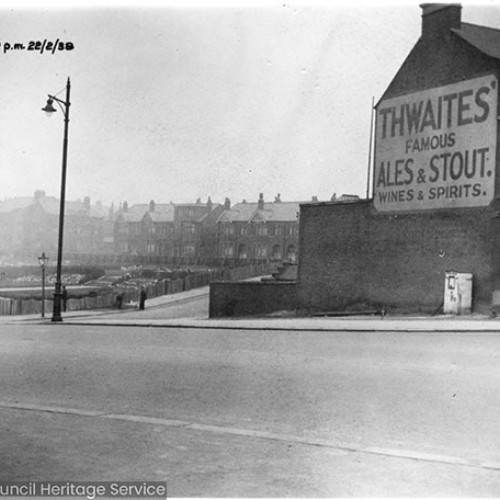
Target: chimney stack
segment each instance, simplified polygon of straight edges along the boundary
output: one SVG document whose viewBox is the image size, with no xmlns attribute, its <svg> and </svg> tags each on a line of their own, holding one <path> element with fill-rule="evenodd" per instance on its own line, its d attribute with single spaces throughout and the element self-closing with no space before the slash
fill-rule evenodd
<svg viewBox="0 0 500 500">
<path fill-rule="evenodd" d="M 38 200 L 45 197 L 46 194 L 44 190 L 36 190 L 34 194 L 34 199 L 37 200 Z"/>
<path fill-rule="evenodd" d="M 449 35 L 451 29 L 460 29 L 461 25 L 461 12 L 462 6 L 458 3 L 425 3 L 420 5 L 422 12 L 422 38 L 443 38 Z"/>
<path fill-rule="evenodd" d="M 264 208 L 264 200 L 263 193 L 260 193 L 259 196 L 258 204 L 258 208 L 259 210 L 263 210 Z"/>
</svg>

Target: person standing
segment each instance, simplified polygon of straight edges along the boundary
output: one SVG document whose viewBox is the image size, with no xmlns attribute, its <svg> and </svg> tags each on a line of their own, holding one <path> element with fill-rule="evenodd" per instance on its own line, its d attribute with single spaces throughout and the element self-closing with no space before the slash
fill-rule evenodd
<svg viewBox="0 0 500 500">
<path fill-rule="evenodd" d="M 63 308 L 63 312 L 65 312 L 67 311 L 68 293 L 66 286 L 63 286 L 62 293 Z"/>
<path fill-rule="evenodd" d="M 119 291 L 116 297 L 116 304 L 118 309 L 122 309 L 123 305 L 124 296 L 124 292 L 123 291 Z"/>
<path fill-rule="evenodd" d="M 139 298 L 139 308 L 140 310 L 144 310 L 145 308 L 145 302 L 147 297 L 147 293 L 145 288 L 146 287 L 142 286 L 140 291 Z"/>
</svg>

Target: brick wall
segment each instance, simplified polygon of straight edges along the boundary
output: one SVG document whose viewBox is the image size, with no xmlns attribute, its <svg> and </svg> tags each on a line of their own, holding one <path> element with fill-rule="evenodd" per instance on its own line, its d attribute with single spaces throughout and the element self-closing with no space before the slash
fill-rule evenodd
<svg viewBox="0 0 500 500">
<path fill-rule="evenodd" d="M 210 297 L 209 316 L 214 317 L 260 315 L 279 311 L 295 311 L 296 307 L 296 287 L 294 282 L 257 282 L 241 282 L 227 283 L 216 282 L 210 283 Z"/>
<path fill-rule="evenodd" d="M 497 222 L 491 209 L 463 209 L 459 211 L 441 211 L 430 213 L 382 215 L 375 210 L 371 200 L 348 204 L 313 204 L 301 206 L 300 255 L 297 286 L 298 308 L 307 311 L 335 311 L 371 307 L 385 307 L 390 311 L 414 311 L 431 312 L 437 309 L 443 300 L 445 271 L 470 272 L 474 274 L 473 306 L 476 311 L 489 309 L 495 276 L 493 253 Z"/>
</svg>

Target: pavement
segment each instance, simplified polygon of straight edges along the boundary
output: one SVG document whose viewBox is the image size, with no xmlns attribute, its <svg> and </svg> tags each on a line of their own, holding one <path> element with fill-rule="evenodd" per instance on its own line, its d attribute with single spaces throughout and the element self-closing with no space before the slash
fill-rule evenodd
<svg viewBox="0 0 500 500">
<path fill-rule="evenodd" d="M 171 295 L 167 295 L 148 299 L 145 311 L 135 310 L 132 304 L 125 305 L 123 310 L 109 309 L 70 311 L 62 314 L 64 324 L 85 325 L 184 328 L 257 330 L 324 331 L 346 331 L 425 332 L 433 331 L 440 332 L 500 332 L 500 318 L 483 314 L 475 314 L 460 316 L 447 315 L 431 316 L 355 316 L 335 317 L 325 316 L 303 317 L 281 317 L 277 315 L 254 317 L 207 318 L 192 317 L 165 319 L 148 317 L 148 311 L 196 298 L 209 295 L 209 286 Z M 51 322 L 50 311 L 44 319 L 38 315 L 12 316 L 0 316 L 0 324 L 24 323 L 29 324 L 45 324 Z M 130 317 L 131 310 L 135 312 L 136 316 Z M 124 313 L 128 313 L 125 318 L 119 317 Z"/>
</svg>

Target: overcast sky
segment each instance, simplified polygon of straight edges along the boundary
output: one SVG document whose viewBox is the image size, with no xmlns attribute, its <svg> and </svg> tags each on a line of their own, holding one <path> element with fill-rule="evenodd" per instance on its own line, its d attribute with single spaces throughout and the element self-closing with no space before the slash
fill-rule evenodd
<svg viewBox="0 0 500 500">
<path fill-rule="evenodd" d="M 365 196 L 372 97 L 379 99 L 421 33 L 421 10 L 418 2 L 268 2 L 170 2 L 169 6 L 124 3 L 101 9 L 91 3 L 65 9 L 56 3 L 43 10 L 0 2 L 0 163 L 1 169 L 0 200 L 15 196 L 31 196 L 37 188 L 59 198 L 64 118 L 60 110 L 49 119 L 41 110 L 49 93 L 64 99 L 67 76 L 72 79 L 66 199 L 74 200 L 89 196 L 93 202 L 163 203 L 205 201 L 209 195 L 214 202 L 256 200 L 261 191 L 269 202 L 279 192 L 283 201 L 307 201 L 314 195 L 326 201 L 334 194 L 351 193 Z M 481 4 L 462 2 L 462 21 L 500 28 L 500 6 L 492 1 Z M 59 40 L 73 43 L 74 49 L 41 54 L 31 50 L 4 52 L 4 44 Z"/>
</svg>

